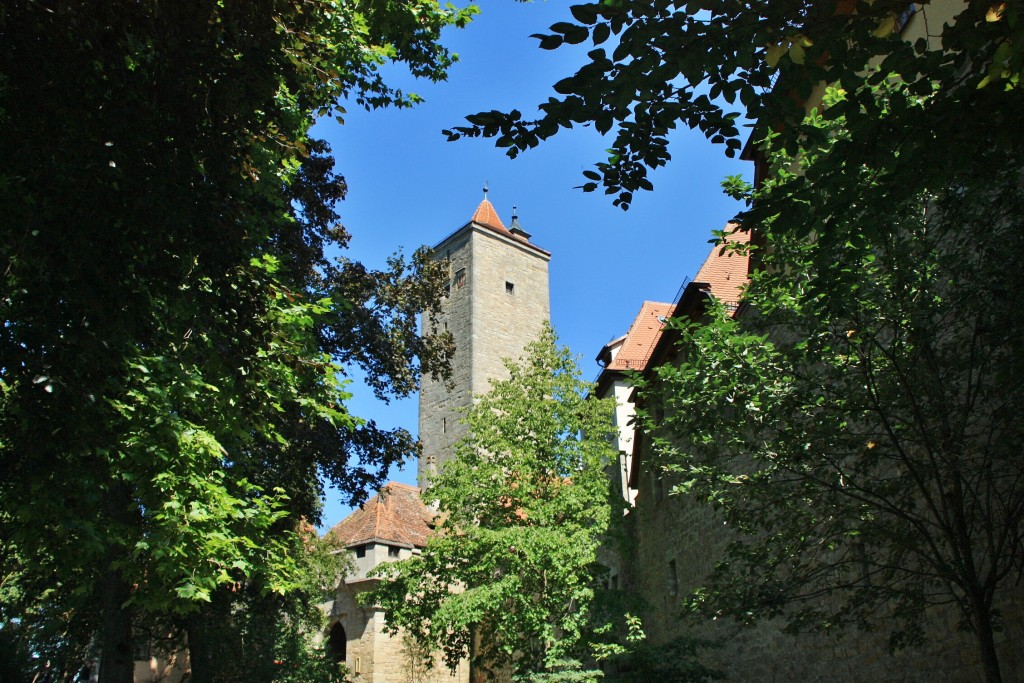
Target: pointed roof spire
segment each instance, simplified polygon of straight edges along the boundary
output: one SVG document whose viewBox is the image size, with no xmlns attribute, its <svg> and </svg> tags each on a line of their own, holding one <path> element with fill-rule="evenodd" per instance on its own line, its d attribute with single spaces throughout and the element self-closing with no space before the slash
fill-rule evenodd
<svg viewBox="0 0 1024 683">
<path fill-rule="evenodd" d="M 483 189 L 484 197 L 471 219 L 473 222 L 493 228 L 497 228 L 501 231 L 506 231 L 505 227 L 487 196 L 489 189 L 486 180 Z"/>
<path fill-rule="evenodd" d="M 513 206 L 512 220 L 509 228 L 509 232 L 516 236 L 528 241 L 531 236 L 528 232 L 524 230 L 518 220 L 517 207 Z"/>
</svg>

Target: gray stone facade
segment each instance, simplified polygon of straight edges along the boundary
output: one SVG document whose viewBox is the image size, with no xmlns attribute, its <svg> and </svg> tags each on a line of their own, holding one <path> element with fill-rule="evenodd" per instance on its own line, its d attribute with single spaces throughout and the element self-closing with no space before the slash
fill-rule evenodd
<svg viewBox="0 0 1024 683">
<path fill-rule="evenodd" d="M 449 267 L 449 292 L 435 324 L 453 335 L 456 347 L 451 384 L 423 377 L 419 407 L 419 436 L 423 449 L 419 463 L 418 480 L 421 490 L 426 488 L 430 478 L 454 453 L 454 445 L 465 432 L 460 420 L 476 395 L 486 393 L 493 379 L 507 378 L 508 374 L 501 359 L 520 357 L 526 344 L 536 339 L 550 314 L 548 266 L 551 255 L 531 244 L 514 219 L 512 230 L 506 229 L 497 217 L 486 198 L 471 221 L 434 247 L 435 258 L 447 260 Z"/>
<path fill-rule="evenodd" d="M 432 667 L 426 666 L 422 652 L 418 650 L 412 639 L 401 633 L 393 636 L 385 631 L 385 613 L 378 607 L 360 604 L 357 595 L 373 588 L 374 580 L 344 581 L 338 590 L 333 603 L 329 630 L 341 625 L 347 644 L 344 660 L 355 683 L 466 683 L 469 679 L 468 662 L 461 662 L 454 672 L 449 670 L 437 656 Z"/>
<path fill-rule="evenodd" d="M 908 683 L 971 683 L 985 679 L 973 635 L 960 629 L 954 609 L 935 609 L 928 623 L 925 646 L 889 653 L 886 629 L 870 632 L 850 630 L 835 636 L 784 633 L 781 622 L 767 621 L 755 626 L 743 626 L 730 619 L 710 620 L 700 623 L 683 619 L 683 600 L 711 571 L 729 532 L 709 505 L 685 495 L 669 495 L 673 480 L 659 480 L 650 468 L 639 476 L 636 508 L 631 511 L 634 549 L 627 586 L 638 592 L 649 606 L 644 616 L 644 629 L 652 645 L 664 644 L 679 636 L 715 642 L 717 646 L 700 651 L 701 662 L 725 674 L 724 681 Z M 999 602 L 1004 606 L 1005 631 L 996 634 L 1003 679 L 1008 683 L 1024 681 L 1024 651 L 1008 633 L 1021 633 L 1022 597 L 1020 590 Z M 645 444 L 641 458 L 650 456 Z"/>
</svg>

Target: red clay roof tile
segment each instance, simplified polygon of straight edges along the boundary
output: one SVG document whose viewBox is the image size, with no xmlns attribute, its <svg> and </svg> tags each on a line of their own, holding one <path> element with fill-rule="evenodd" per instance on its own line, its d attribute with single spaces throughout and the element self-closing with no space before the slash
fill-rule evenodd
<svg viewBox="0 0 1024 683">
<path fill-rule="evenodd" d="M 504 225 L 490 201 L 485 197 L 477 208 L 471 219 L 473 222 L 490 227 L 504 234 L 512 235 Z"/>
<path fill-rule="evenodd" d="M 434 513 L 422 502 L 419 488 L 395 482 L 391 482 L 382 488 L 381 492 L 332 528 L 328 533 L 347 548 L 373 541 L 404 546 L 424 547 L 433 532 Z"/>
<path fill-rule="evenodd" d="M 672 312 L 673 304 L 645 301 L 640 310 L 615 357 L 606 367 L 610 370 L 630 370 L 643 371 L 660 336 L 666 317 Z"/>
<path fill-rule="evenodd" d="M 528 246 L 534 250 L 550 257 L 550 253 L 531 243 L 527 234 L 520 228 L 517 232 L 513 232 L 506 228 L 489 200 L 485 198 L 481 202 L 471 218 L 471 222 L 487 228 L 494 232 Z"/>
<path fill-rule="evenodd" d="M 728 305 L 734 305 L 739 303 L 742 288 L 748 281 L 749 258 L 745 255 L 737 253 L 724 246 L 715 245 L 692 281 L 710 284 L 710 292 L 716 299 Z M 724 229 L 727 244 L 745 244 L 750 242 L 750 231 L 740 231 L 737 223 L 728 223 Z"/>
</svg>

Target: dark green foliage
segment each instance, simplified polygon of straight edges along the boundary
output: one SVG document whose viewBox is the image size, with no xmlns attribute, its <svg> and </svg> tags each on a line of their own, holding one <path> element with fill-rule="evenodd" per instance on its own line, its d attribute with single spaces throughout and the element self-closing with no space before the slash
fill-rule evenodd
<svg viewBox="0 0 1024 683">
<path fill-rule="evenodd" d="M 202 638 L 204 647 L 191 650 L 193 681 L 215 681 L 219 683 L 246 683 L 250 681 L 263 681 L 283 683 L 344 683 L 346 671 L 328 656 L 322 643 L 315 643 L 316 638 L 325 628 L 326 617 L 319 604 L 330 599 L 348 567 L 347 554 L 337 553 L 339 549 L 328 541 L 319 541 L 311 530 L 301 537 L 302 548 L 295 551 L 302 569 L 299 585 L 285 595 L 268 595 L 252 585 L 241 585 L 217 593 L 208 607 L 198 614 L 188 616 L 179 622 L 180 631 L 188 634 L 189 643 Z M 197 654 L 207 654 L 206 661 L 197 661 Z"/>
<path fill-rule="evenodd" d="M 1024 305 L 1021 270 L 1011 265 L 1024 255 L 1024 195 L 1016 150 L 978 142 L 982 163 L 947 164 L 934 174 L 901 167 L 904 147 L 854 163 L 850 150 L 868 147 L 836 112 L 847 96 L 835 88 L 801 126 L 812 135 L 795 158 L 769 144 L 776 170 L 754 196 L 749 219 L 770 246 L 757 252 L 759 265 L 746 295 L 747 313 L 736 321 L 714 307 L 709 319 L 683 326 L 682 364 L 658 369 L 656 395 L 669 414 L 657 428 L 661 465 L 681 476 L 679 490 L 715 505 L 734 532 L 712 578 L 692 599 L 695 609 L 748 621 L 779 616 L 793 629 L 887 628 L 894 648 L 920 643 L 927 613 L 936 605 L 949 605 L 960 614 L 962 628 L 975 633 L 987 681 L 1001 680 L 992 632 L 1000 627 L 999 610 L 1024 569 L 1024 467 L 1018 453 L 1023 436 L 1018 416 L 1024 408 Z M 896 81 L 873 90 L 879 129 L 927 118 L 934 96 L 917 96 L 911 86 Z M 907 157 L 926 153 L 911 143 Z"/>
<path fill-rule="evenodd" d="M 842 82 L 851 94 L 880 79 L 867 67 L 882 60 L 882 74 L 896 74 L 922 95 L 935 84 L 945 93 L 945 104 L 960 110 L 943 127 L 985 127 L 1009 137 L 1019 119 L 1020 98 L 1015 89 L 1024 59 L 1024 18 L 1018 5 L 1007 2 L 1000 13 L 991 11 L 1001 3 L 975 0 L 964 4 L 952 29 L 935 20 L 927 29 L 948 51 L 903 42 L 894 30 L 909 4 L 895 0 L 760 0 L 753 2 L 737 0 L 605 0 L 570 7 L 573 21 L 559 22 L 537 37 L 543 50 L 591 41 L 586 63 L 576 73 L 553 84 L 556 95 L 541 105 L 534 119 L 518 111 L 482 113 L 467 117 L 468 126 L 453 127 L 448 133 L 450 140 L 465 136 L 493 137 L 513 158 L 566 128 L 582 124 L 613 135 L 606 158 L 585 174 L 584 191 L 605 190 L 621 208 L 628 208 L 636 191 L 653 188 L 647 172 L 670 161 L 669 134 L 679 126 L 697 129 L 731 156 L 738 155 L 746 141 L 742 120 L 759 123 L 758 140 L 769 130 L 783 131 L 786 149 L 794 153 L 802 140 L 795 130 L 804 113 L 804 104 L 822 81 Z M 853 131 L 868 134 L 878 125 L 869 99 L 857 97 L 842 109 Z"/>
<path fill-rule="evenodd" d="M 755 125 L 749 153 L 768 156 L 767 183 L 752 196 L 734 178 L 726 191 L 754 201 L 739 217 L 758 245 L 747 316 L 740 322 L 716 318 L 685 330 L 683 366 L 661 370 L 662 396 L 675 417 L 664 425 L 663 459 L 684 476 L 684 487 L 720 507 L 740 536 L 697 604 L 749 618 L 786 614 L 794 628 L 892 623 L 894 647 L 918 641 L 922 612 L 935 602 L 954 603 L 977 638 L 988 681 L 1000 680 L 991 630 L 998 628 L 999 590 L 1020 579 L 1022 561 L 1022 475 L 1014 444 L 1019 442 L 1021 333 L 1020 329 L 1021 176 L 1024 141 L 1018 131 L 1024 112 L 1019 80 L 1024 58 L 1024 14 L 1019 4 L 984 1 L 914 3 L 919 39 L 899 35 L 910 3 L 884 0 L 768 1 L 606 0 L 571 7 L 572 18 L 538 37 L 546 50 L 590 40 L 589 59 L 577 73 L 554 84 L 555 93 L 532 121 L 517 111 L 478 113 L 448 135 L 492 137 L 514 157 L 567 127 L 587 125 L 615 136 L 605 161 L 585 173 L 585 192 L 602 187 L 627 209 L 636 190 L 651 188 L 646 172 L 669 161 L 668 134 L 679 125 L 698 129 L 732 156 L 744 145 L 737 124 L 743 117 Z M 825 84 L 835 86 L 822 102 Z"/>
<path fill-rule="evenodd" d="M 260 595 L 286 595 L 296 588 L 303 572 L 295 541 L 300 519 L 318 521 L 322 475 L 354 502 L 385 478 L 388 466 L 416 452 L 406 430 L 384 431 L 347 413 L 344 374 L 360 365 L 380 395 L 408 395 L 421 373 L 445 370 L 447 341 L 417 335 L 417 313 L 433 310 L 440 293 L 440 270 L 421 252 L 393 260 L 382 273 L 327 257 L 349 241 L 334 209 L 347 190 L 324 143 L 307 137 L 315 116 L 330 112 L 344 95 L 367 107 L 415 102 L 384 84 L 376 68 L 390 58 L 407 63 L 415 74 L 439 80 L 453 58 L 436 42 L 443 26 L 464 23 L 470 13 L 440 8 L 433 0 L 360 8 L 330 0 L 234 2 L 43 2 L 16 0 L 0 9 L 0 151 L 7 161 L 0 175 L 0 571 L 3 582 L 0 624 L 18 619 L 35 652 L 73 670 L 93 637 L 104 654 L 104 681 L 130 677 L 131 623 L 188 614 L 240 584 Z"/>
</svg>

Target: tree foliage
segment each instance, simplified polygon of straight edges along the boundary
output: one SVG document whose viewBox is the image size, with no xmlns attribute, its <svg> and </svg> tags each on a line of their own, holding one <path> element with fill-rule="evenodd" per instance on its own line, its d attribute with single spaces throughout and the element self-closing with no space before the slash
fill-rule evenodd
<svg viewBox="0 0 1024 683">
<path fill-rule="evenodd" d="M 557 347 L 554 333 L 549 327 L 519 361 L 505 361 L 511 378 L 493 382 L 489 393 L 479 397 L 465 418 L 469 433 L 456 447 L 456 455 L 432 481 L 424 497 L 436 502 L 440 513 L 438 531 L 420 555 L 378 569 L 384 580 L 370 597 L 385 610 L 390 630 L 404 629 L 428 652 L 441 652 L 445 663 L 452 668 L 471 654 L 475 665 L 494 671 L 507 669 L 520 676 L 557 675 L 565 679 L 585 675 L 577 671 L 592 616 L 591 607 L 601 573 L 595 554 L 611 523 L 610 484 L 605 469 L 615 456 L 610 446 L 611 408 L 609 402 L 586 397 L 588 389 L 567 349 Z"/>
<path fill-rule="evenodd" d="M 739 218 L 754 234 L 756 275 L 748 295 L 748 315 L 740 320 L 720 319 L 686 329 L 685 362 L 660 374 L 673 418 L 666 424 L 664 461 L 682 474 L 685 487 L 717 504 L 740 536 L 700 604 L 742 615 L 786 614 L 794 627 L 854 622 L 866 627 L 891 611 L 898 617 L 894 645 L 918 640 L 921 612 L 933 602 L 954 602 L 977 637 L 988 680 L 1000 679 L 991 631 L 998 623 L 998 589 L 1019 579 L 1021 567 L 1021 471 L 1016 458 L 1020 341 L 1016 258 L 1020 250 L 1021 69 L 1024 58 L 1024 21 L 1019 4 L 978 0 L 911 3 L 883 0 L 791 0 L 775 1 L 604 0 L 570 7 L 572 18 L 538 36 L 543 50 L 592 43 L 585 66 L 561 81 L 533 121 L 516 111 L 478 113 L 448 135 L 493 137 L 513 157 L 568 127 L 587 124 L 614 137 L 606 160 L 584 173 L 586 192 L 602 188 L 627 209 L 636 190 L 652 188 L 647 172 L 670 161 L 669 134 L 678 126 L 694 127 L 734 156 L 744 148 L 739 122 L 751 121 L 750 154 L 767 156 L 763 187 L 751 197 L 732 179 L 731 190 L 753 201 Z M 915 38 L 900 32 L 909 19 Z M 835 88 L 823 102 L 826 83 Z"/>
<path fill-rule="evenodd" d="M 906 43 L 897 31 L 914 7 L 899 0 L 723 0 L 603 0 L 571 6 L 571 16 L 537 36 L 541 49 L 581 49 L 589 42 L 586 63 L 574 74 L 553 84 L 556 95 L 539 105 L 535 119 L 517 110 L 483 112 L 467 117 L 469 124 L 448 130 L 451 139 L 467 136 L 491 137 L 513 157 L 573 125 L 594 126 L 600 133 L 612 135 L 607 158 L 585 172 L 584 191 L 602 188 L 623 208 L 628 208 L 636 191 L 653 189 L 647 172 L 670 161 L 669 135 L 681 125 L 698 130 L 732 156 L 739 154 L 745 142 L 741 124 L 754 121 L 761 128 L 753 137 L 759 141 L 770 128 L 783 132 L 786 149 L 794 153 L 804 134 L 799 128 L 805 105 L 822 82 L 841 82 L 851 96 L 839 109 L 864 142 L 881 132 L 875 151 L 887 152 L 912 132 L 919 141 L 943 140 L 948 152 L 955 145 L 968 152 L 979 135 L 1016 147 L 1020 142 L 1012 132 L 1021 115 L 1018 83 L 1024 57 L 1024 20 L 1019 5 L 985 0 L 916 2 L 929 38 Z M 880 131 L 870 86 L 895 73 L 920 95 L 938 89 L 943 95 L 930 102 L 928 119 L 905 129 Z M 946 25 L 945 9 L 952 4 L 955 20 Z M 882 64 L 880 73 L 869 67 Z"/>
<path fill-rule="evenodd" d="M 734 532 L 710 581 L 692 598 L 695 608 L 748 620 L 780 616 L 793 628 L 889 628 L 893 648 L 921 642 L 931 607 L 951 604 L 976 640 L 987 681 L 1001 680 L 993 632 L 999 630 L 1001 606 L 1024 572 L 1024 471 L 1018 451 L 1022 435 L 1016 415 L 1023 409 L 1020 271 L 1007 265 L 1024 253 L 1020 163 L 1006 150 L 982 150 L 991 164 L 983 170 L 971 165 L 943 182 L 905 193 L 892 192 L 890 163 L 836 166 L 836 150 L 857 134 L 827 108 L 841 104 L 846 94 L 834 88 L 804 124 L 820 134 L 795 157 L 776 149 L 772 158 L 778 169 L 753 198 L 758 228 L 771 246 L 758 254 L 760 265 L 746 293 L 747 314 L 735 319 L 715 308 L 708 320 L 683 325 L 682 364 L 659 368 L 651 400 L 665 402 L 667 418 L 652 429 L 660 438 L 659 463 L 680 476 L 679 490 L 714 504 Z M 881 126 L 929 103 L 897 80 L 875 91 Z"/>
<path fill-rule="evenodd" d="M 380 273 L 329 256 L 348 243 L 334 206 L 347 191 L 325 144 L 308 136 L 315 116 L 342 112 L 343 96 L 365 107 L 411 105 L 417 98 L 386 86 L 377 68 L 388 60 L 405 63 L 415 75 L 440 80 L 454 58 L 437 42 L 442 27 L 464 24 L 470 14 L 433 2 L 351 4 L 325 0 L 178 3 L 15 1 L 0 11 L 0 149 L 8 162 L 0 172 L 0 498 L 1 622 L 22 624 L 36 654 L 77 667 L 81 647 L 95 635 L 103 653 L 104 680 L 130 680 L 133 616 L 190 614 L 224 590 L 246 583 L 262 594 L 287 594 L 302 575 L 295 536 L 300 518 L 318 520 L 322 475 L 353 501 L 383 479 L 389 465 L 415 452 L 415 442 L 405 430 L 387 431 L 346 411 L 345 374 L 361 366 L 381 397 L 413 391 L 421 371 L 445 370 L 448 341 L 417 335 L 416 316 L 436 309 L 441 273 L 423 252 L 394 260 Z"/>
<path fill-rule="evenodd" d="M 201 634 L 207 646 L 204 651 L 192 650 L 190 654 L 192 668 L 213 673 L 210 678 L 220 683 L 244 683 L 250 681 L 273 681 L 283 683 L 346 683 L 348 673 L 327 651 L 322 636 L 328 618 L 321 605 L 332 598 L 339 582 L 351 568 L 349 556 L 328 539 L 318 539 L 314 529 L 306 528 L 294 539 L 302 546 L 293 549 L 299 567 L 297 587 L 284 595 L 267 594 L 254 585 L 239 585 L 236 590 L 218 592 L 207 609 L 188 617 L 190 635 Z M 174 630 L 158 623 L 156 628 L 149 623 L 147 630 L 157 636 Z M 196 656 L 204 657 L 207 661 L 195 663 Z"/>
</svg>

